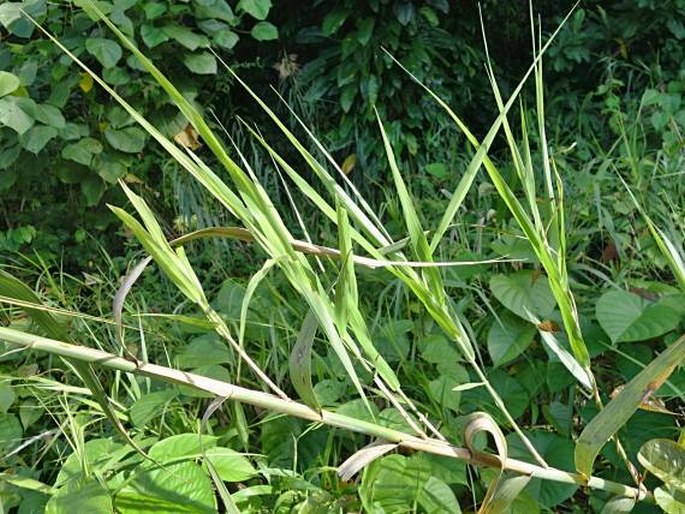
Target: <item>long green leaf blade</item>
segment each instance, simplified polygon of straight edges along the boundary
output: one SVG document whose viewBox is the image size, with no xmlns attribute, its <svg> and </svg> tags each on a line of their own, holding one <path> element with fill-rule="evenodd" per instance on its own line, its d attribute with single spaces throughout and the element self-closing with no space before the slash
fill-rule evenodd
<svg viewBox="0 0 685 514">
<path fill-rule="evenodd" d="M 635 377 L 590 421 L 581 434 L 576 444 L 575 453 L 575 463 L 577 471 L 582 475 L 589 477 L 595 460 L 604 444 L 623 426 L 643 402 L 647 398 L 668 378 L 673 371 L 685 358 L 685 334 L 666 349 Z"/>
</svg>

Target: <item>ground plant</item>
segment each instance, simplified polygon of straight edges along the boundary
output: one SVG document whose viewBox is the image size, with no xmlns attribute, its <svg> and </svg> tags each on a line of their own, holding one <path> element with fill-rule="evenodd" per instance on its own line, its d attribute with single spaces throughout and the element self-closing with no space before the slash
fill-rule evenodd
<svg viewBox="0 0 685 514">
<path fill-rule="evenodd" d="M 253 144 L 237 144 L 235 131 L 212 119 L 155 61 L 116 20 L 118 3 L 83 0 L 72 7 L 161 91 L 192 139 L 174 138 L 131 99 L 18 2 L 3 23 L 28 23 L 78 67 L 92 89 L 111 99 L 123 132 L 138 134 L 204 190 L 207 209 L 229 223 L 193 229 L 184 223 L 172 230 L 154 209 L 155 187 L 122 173 L 115 177 L 119 202 L 107 206 L 117 220 L 123 251 L 117 256 L 102 246 L 99 262 L 78 275 L 58 268 L 38 252 L 18 254 L 0 268 L 0 300 L 4 308 L 0 339 L 0 508 L 8 512 L 305 512 L 534 512 L 682 512 L 685 508 L 684 374 L 685 266 L 682 238 L 685 222 L 682 189 L 683 143 L 677 85 L 647 87 L 637 104 L 623 104 L 610 87 L 602 93 L 615 139 L 562 146 L 548 134 L 545 59 L 564 28 L 582 22 L 574 10 L 553 30 L 544 33 L 529 7 L 530 63 L 514 83 L 501 85 L 491 61 L 487 23 L 482 23 L 484 70 L 480 80 L 490 87 L 493 120 L 480 137 L 414 67 L 380 46 L 377 51 L 436 114 L 463 156 L 431 167 L 441 184 L 427 201 L 417 195 L 406 169 L 422 149 L 392 137 L 388 110 L 370 101 L 367 114 L 378 127 L 373 146 L 383 150 L 385 182 L 371 201 L 344 161 L 340 162 L 286 98 L 278 108 L 267 103 L 216 51 L 202 51 L 244 94 L 272 127 L 269 131 L 237 117 L 234 122 Z M 248 276 L 221 262 L 201 258 L 206 239 L 231 241 L 227 248 L 249 258 Z M 21 79 L 11 72 L 0 72 L 0 100 L 22 104 Z M 433 19 L 408 1 L 394 14 L 409 24 Z M 240 1 L 241 10 L 260 21 L 267 17 L 270 1 Z M 351 1 L 323 21 L 331 34 L 348 19 Z M 262 179 L 269 174 L 281 185 L 277 201 Z M 573 152 L 575 145 L 597 156 L 587 160 Z M 162 4 L 148 2 L 147 9 L 157 12 Z M 193 2 L 210 10 L 216 2 Z"/>
</svg>

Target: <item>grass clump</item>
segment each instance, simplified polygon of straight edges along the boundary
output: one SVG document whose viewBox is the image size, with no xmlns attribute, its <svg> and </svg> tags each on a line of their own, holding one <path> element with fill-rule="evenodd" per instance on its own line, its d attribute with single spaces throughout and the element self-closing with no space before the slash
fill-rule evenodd
<svg viewBox="0 0 685 514">
<path fill-rule="evenodd" d="M 571 499 L 581 485 L 594 492 L 588 503 L 609 509 L 626 504 L 679 501 L 677 469 L 662 465 L 683 449 L 646 440 L 629 425 L 634 415 L 643 415 L 655 393 L 666 390 L 653 428 L 662 439 L 676 439 L 671 397 L 682 396 L 681 380 L 669 380 L 685 355 L 682 327 L 682 254 L 670 236 L 651 219 L 632 192 L 631 198 L 680 286 L 649 300 L 614 284 L 588 307 L 577 298 L 570 247 L 567 182 L 547 141 L 542 57 L 551 43 L 533 30 L 534 63 L 505 100 L 488 61 L 486 69 L 499 114 L 481 142 L 439 97 L 423 86 L 472 145 L 473 154 L 435 227 L 426 227 L 380 115 L 376 115 L 394 189 L 398 239 L 304 123 L 298 128 L 310 139 L 305 145 L 229 67 L 225 70 L 251 94 L 307 167 L 306 176 L 253 128 L 246 127 L 286 179 L 295 212 L 286 218 L 237 146 L 227 147 L 197 109 L 101 11 L 96 3 L 84 2 L 85 12 L 107 26 L 164 90 L 212 153 L 215 169 L 201 154 L 173 143 L 63 45 L 52 40 L 101 87 L 235 220 L 235 226 L 203 229 L 173 240 L 167 237 L 146 200 L 124 181 L 119 182 L 131 207 L 110 207 L 147 253 L 117 282 L 115 265 L 89 286 L 100 309 L 104 298 L 114 298 L 112 320 L 104 308 L 93 317 L 50 306 L 11 274 L 3 271 L 2 296 L 11 309 L 12 327 L 0 329 L 0 337 L 10 346 L 65 360 L 57 367 L 73 372 L 87 387 L 56 385 L 52 380 L 8 376 L 9 392 L 19 388 L 51 414 L 62 437 L 44 448 L 61 459 L 56 478 L 33 472 L 38 464 L 48 467 L 42 455 L 17 464 L 17 472 L 1 475 L 10 493 L 54 513 L 87 506 L 90 511 L 225 512 L 303 511 L 452 512 L 479 504 L 481 512 L 503 512 L 508 508 L 553 509 L 562 504 L 583 508 L 585 499 Z M 480 254 L 469 260 L 455 260 L 448 241 L 480 170 L 484 169 L 507 221 L 499 226 L 491 245 L 506 258 Z M 191 241 L 207 237 L 225 237 L 249 242 L 261 265 L 245 284 L 227 278 L 218 289 L 203 282 L 193 262 Z M 618 376 L 605 368 L 622 354 L 619 345 L 655 340 L 665 343 L 659 355 L 649 348 Z M 176 287 L 176 306 L 171 313 L 149 313 L 143 285 Z M 534 82 L 535 112 L 520 108 L 517 131 L 512 113 L 529 78 Z M 509 155 L 496 161 L 488 155 L 500 133 Z M 645 485 L 635 459 L 664 483 Z M 327 235 L 307 224 L 309 211 L 324 219 Z M 23 309 L 34 324 L 29 326 L 15 320 L 15 309 Z M 7 433 L 23 434 L 9 413 Z M 10 445 L 9 458 L 19 458 L 24 447 Z M 144 269 L 153 262 L 160 273 L 153 278 Z M 63 288 L 47 274 L 39 280 Z M 66 315 L 73 321 L 68 331 L 60 318 Z M 60 397 L 50 399 L 45 390 L 58 390 Z M 106 433 L 105 417 L 118 435 Z M 505 179 L 504 165 L 517 182 Z M 87 438 L 96 425 L 101 435 Z M 299 220 L 294 230 L 286 220 Z"/>
</svg>

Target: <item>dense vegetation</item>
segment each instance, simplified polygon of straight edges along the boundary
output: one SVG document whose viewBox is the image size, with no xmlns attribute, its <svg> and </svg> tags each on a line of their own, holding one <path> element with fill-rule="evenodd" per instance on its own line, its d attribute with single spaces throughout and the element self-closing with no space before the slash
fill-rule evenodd
<svg viewBox="0 0 685 514">
<path fill-rule="evenodd" d="M 469 512 L 683 512 L 685 508 L 685 375 L 680 368 L 685 354 L 684 172 L 685 166 L 685 1 L 536 2 L 530 11 L 518 2 L 466 2 L 390 0 L 317 0 L 304 9 L 299 1 L 147 0 L 28 1 L 0 3 L 0 295 L 3 323 L 0 336 L 0 512 Z"/>
</svg>

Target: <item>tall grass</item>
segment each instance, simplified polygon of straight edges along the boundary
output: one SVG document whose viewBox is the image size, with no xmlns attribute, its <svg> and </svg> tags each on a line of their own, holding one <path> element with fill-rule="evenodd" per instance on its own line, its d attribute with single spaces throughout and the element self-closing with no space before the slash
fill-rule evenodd
<svg viewBox="0 0 685 514">
<path fill-rule="evenodd" d="M 379 438 L 390 444 L 381 450 L 362 450 L 343 471 L 357 471 L 384 452 L 399 446 L 462 459 L 501 470 L 485 501 L 507 506 L 526 482 L 503 477 L 504 471 L 598 488 L 631 498 L 644 499 L 645 494 L 638 489 L 590 477 L 593 450 L 614 433 L 594 435 L 578 474 L 550 468 L 506 407 L 506 402 L 491 382 L 477 356 L 476 346 L 446 289 L 440 268 L 451 263 L 436 262 L 435 256 L 480 170 L 484 169 L 529 244 L 548 279 L 569 339 L 570 352 L 551 334 L 541 330 L 542 339 L 587 393 L 601 403 L 589 353 L 582 334 L 567 269 L 566 227 L 563 182 L 548 151 L 545 127 L 542 57 L 559 29 L 543 44 L 541 34 L 533 32 L 534 61 L 508 99 L 503 98 L 489 61 L 486 68 L 499 114 L 483 140 L 479 142 L 464 123 L 436 94 L 424 87 L 471 143 L 476 152 L 452 194 L 437 228 L 424 227 L 402 169 L 384 127 L 385 120 L 378 117 L 379 132 L 406 228 L 406 240 L 394 241 L 379 217 L 307 126 L 300 124 L 309 141 L 303 143 L 227 65 L 225 70 L 250 93 L 305 162 L 318 184 L 313 185 L 257 132 L 247 127 L 299 194 L 337 229 L 337 248 L 328 248 L 297 240 L 255 172 L 236 146 L 228 149 L 200 113 L 142 52 L 91 1 L 83 4 L 90 16 L 105 23 L 161 86 L 198 133 L 222 170 L 214 170 L 189 148 L 180 149 L 57 40 L 53 40 L 133 117 L 168 154 L 236 219 L 240 227 L 211 229 L 179 241 L 169 241 L 143 198 L 121 183 L 137 217 L 118 206 L 110 208 L 133 234 L 159 268 L 243 362 L 266 391 L 251 390 L 172 369 L 76 345 L 0 328 L 0 337 L 14 344 L 125 372 L 190 385 L 220 397 Z M 370 320 L 361 305 L 356 272 L 359 266 L 383 267 L 401 282 L 460 352 L 512 430 L 516 432 L 537 466 L 510 459 L 502 431 L 486 413 L 478 413 L 467 424 L 465 449 L 454 447 L 408 395 L 392 366 L 385 360 L 371 336 Z M 250 299 L 260 283 L 273 273 L 281 273 L 290 285 L 290 293 L 305 303 L 308 310 L 289 363 L 290 380 L 300 400 L 296 401 L 253 359 L 243 330 Z M 267 256 L 260 270 L 250 279 L 242 308 L 239 335 L 235 335 L 220 314 L 215 311 L 182 245 L 192 238 L 216 234 L 250 240 Z M 314 335 L 322 333 L 373 419 L 369 388 L 400 414 L 408 429 L 407 433 L 321 409 L 312 381 L 311 370 Z M 535 79 L 537 126 L 530 128 L 522 114 L 519 141 L 508 119 L 531 76 Z M 487 153 L 502 131 L 524 194 L 514 191 Z M 496 455 L 475 450 L 470 441 L 474 432 L 490 432 L 496 443 Z M 128 277 L 117 299 L 119 311 L 139 272 Z M 304 234 L 317 232 L 302 221 Z M 537 152 L 530 147 L 532 138 L 538 141 Z M 529 320 L 537 325 L 541 322 L 530 312 Z M 89 388 L 97 389 L 97 382 L 86 382 Z M 319 158 L 307 148 L 313 145 Z M 312 254 L 320 259 L 314 264 Z"/>
</svg>

